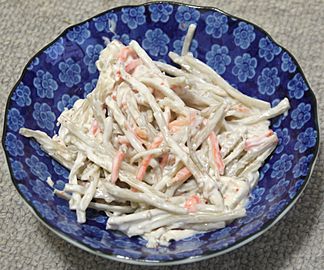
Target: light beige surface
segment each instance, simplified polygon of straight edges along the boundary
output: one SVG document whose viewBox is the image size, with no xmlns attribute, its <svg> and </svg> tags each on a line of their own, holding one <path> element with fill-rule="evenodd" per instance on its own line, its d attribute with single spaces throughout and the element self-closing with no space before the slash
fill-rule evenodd
<svg viewBox="0 0 324 270">
<path fill-rule="evenodd" d="M 173 269 L 324 269 L 324 260 L 323 256 L 324 236 L 323 195 L 324 189 L 323 160 L 324 156 L 321 152 L 309 185 L 295 207 L 276 225 L 269 231 L 251 243 L 231 253 L 205 261 L 188 265 L 176 266 Z M 107 0 L 93 1 L 70 0 L 52 1 L 31 0 L 27 1 L 9 1 L 0 0 L 0 89 L 1 127 L 5 103 L 9 92 L 19 77 L 24 66 L 33 54 L 53 39 L 70 24 L 74 24 L 93 16 L 112 7 L 130 3 L 142 3 L 143 1 L 130 0 L 118 1 Z M 141 267 L 128 265 L 107 260 L 84 252 L 62 240 L 40 224 L 23 203 L 10 181 L 6 164 L 1 149 L 0 162 L 1 166 L 0 173 L 0 269 L 140 269 Z M 318 99 L 320 120 L 323 128 L 324 99 L 324 0 L 299 1 L 295 0 L 268 0 L 202 1 L 185 1 L 190 3 L 217 7 L 232 14 L 249 20 L 259 25 L 271 34 L 273 38 L 295 55 Z M 171 269 L 170 266 L 160 269 Z"/>
</svg>

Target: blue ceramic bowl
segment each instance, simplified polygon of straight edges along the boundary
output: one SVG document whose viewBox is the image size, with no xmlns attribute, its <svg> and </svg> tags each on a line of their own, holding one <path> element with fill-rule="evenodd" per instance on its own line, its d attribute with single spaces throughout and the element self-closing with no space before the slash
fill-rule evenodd
<svg viewBox="0 0 324 270">
<path fill-rule="evenodd" d="M 34 214 L 51 230 L 69 242 L 83 249 L 104 257 L 125 262 L 141 264 L 176 264 L 197 261 L 224 253 L 243 245 L 260 235 L 278 221 L 291 207 L 300 195 L 308 181 L 317 156 L 319 141 L 319 132 L 315 97 L 294 57 L 286 50 L 275 42 L 266 32 L 254 24 L 230 15 L 214 8 L 198 7 L 168 2 L 115 8 L 67 29 L 55 40 L 35 55 L 27 65 L 21 77 L 11 92 L 7 105 L 3 136 L 3 143 L 13 183 Z M 247 216 L 234 222 L 226 228 L 212 232 L 201 234 L 179 241 L 173 242 L 170 246 L 151 249 L 145 247 L 146 241 L 139 237 L 130 238 L 118 232 L 104 230 L 107 218 L 104 214 L 92 211 L 87 212 L 88 222 L 82 225 L 77 223 L 75 213 L 69 210 L 67 202 L 53 195 L 52 191 L 45 182 L 49 175 L 54 180 L 56 188 L 62 189 L 67 179 L 68 171 L 57 163 L 41 150 L 38 144 L 19 135 L 18 131 L 21 126 L 41 130 L 52 136 L 57 129 L 54 123 L 64 107 L 70 107 L 78 98 L 82 98 L 94 88 L 99 74 L 95 66 L 99 53 L 104 47 L 103 37 L 120 40 L 127 45 L 131 39 L 136 39 L 154 59 L 169 62 L 167 51 L 180 52 L 187 28 L 190 23 L 197 23 L 197 30 L 190 49 L 194 55 L 209 65 L 233 85 L 246 94 L 276 104 L 285 97 L 289 97 L 291 108 L 287 115 L 281 115 L 272 121 L 272 127 L 279 137 L 279 145 L 261 169 L 261 176 L 257 187 L 252 191 L 247 208 Z M 108 20 L 114 20 L 117 25 L 115 33 L 110 32 Z"/>
</svg>

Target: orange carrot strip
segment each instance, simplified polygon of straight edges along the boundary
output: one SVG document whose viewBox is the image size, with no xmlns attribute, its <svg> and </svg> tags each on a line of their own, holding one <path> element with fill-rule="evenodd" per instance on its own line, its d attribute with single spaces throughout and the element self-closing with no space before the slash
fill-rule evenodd
<svg viewBox="0 0 324 270">
<path fill-rule="evenodd" d="M 125 157 L 125 153 L 119 150 L 116 155 L 114 159 L 113 158 L 112 167 L 111 182 L 114 183 L 117 181 L 120 167 L 122 162 Z"/>
<path fill-rule="evenodd" d="M 129 144 L 130 146 L 130 143 L 126 136 L 119 136 L 117 137 L 119 144 L 124 144 L 128 146 Z"/>
<path fill-rule="evenodd" d="M 269 136 L 273 135 L 274 132 L 270 129 L 266 132 L 266 133 L 260 136 L 256 136 L 246 140 L 245 143 L 245 148 L 244 148 L 246 151 L 251 149 L 252 148 L 256 146 L 258 146 L 264 142 Z"/>
<path fill-rule="evenodd" d="M 195 112 L 191 112 L 189 116 L 189 117 L 178 119 L 177 119 L 173 121 L 168 124 L 169 129 L 171 132 L 175 132 L 179 130 L 181 127 L 186 126 L 193 125 L 196 119 L 196 114 Z"/>
<path fill-rule="evenodd" d="M 133 60 L 129 61 L 129 63 L 127 63 L 125 67 L 125 71 L 128 73 L 130 73 L 135 70 L 136 67 L 142 64 L 142 63 L 141 59 L 131 59 Z"/>
<path fill-rule="evenodd" d="M 242 113 L 246 112 L 250 112 L 250 109 L 245 106 L 241 104 L 237 104 L 233 106 L 233 109 L 239 112 L 243 112 Z"/>
<path fill-rule="evenodd" d="M 139 138 L 140 138 L 144 140 L 148 140 L 148 136 L 147 131 L 138 127 L 135 127 L 135 135 Z"/>
<path fill-rule="evenodd" d="M 184 126 L 188 126 L 190 124 L 190 120 L 186 119 L 177 119 L 173 121 L 168 124 L 169 129 L 172 133 L 177 132 L 180 128 Z"/>
<path fill-rule="evenodd" d="M 141 181 L 142 180 L 143 180 L 145 173 L 150 162 L 153 157 L 153 155 L 148 155 L 144 157 L 139 168 L 138 172 L 136 176 L 136 179 Z M 158 135 L 160 136 L 155 137 L 151 145 L 150 145 L 149 149 L 154 149 L 158 147 L 162 143 L 163 139 L 162 135 Z"/>
<path fill-rule="evenodd" d="M 124 60 L 125 62 L 128 56 L 132 56 L 134 59 L 138 57 L 136 53 L 132 48 L 128 47 L 125 47 L 121 49 L 119 53 L 118 58 L 119 60 L 124 62 Z"/>
<path fill-rule="evenodd" d="M 188 209 L 189 212 L 192 213 L 197 211 L 197 209 L 196 205 L 200 203 L 201 203 L 201 201 L 199 197 L 200 196 L 194 195 L 191 196 L 191 197 L 187 199 L 184 205 L 185 208 Z"/>
<path fill-rule="evenodd" d="M 218 141 L 216 136 L 215 132 L 211 132 L 209 136 L 209 139 L 211 143 L 212 147 L 212 153 L 215 163 L 217 169 L 220 175 L 223 175 L 224 173 L 225 166 L 223 160 L 221 156 L 221 154 Z"/>
<path fill-rule="evenodd" d="M 169 159 L 169 155 L 170 154 L 166 153 L 162 155 L 162 160 L 160 162 L 160 166 L 162 170 L 167 164 Z"/>
<path fill-rule="evenodd" d="M 185 168 L 180 169 L 172 180 L 174 182 L 184 182 L 192 175 L 188 168 L 187 167 L 183 167 Z"/>
<path fill-rule="evenodd" d="M 93 135 L 96 136 L 100 131 L 100 127 L 97 121 L 98 120 L 93 120 L 90 130 Z"/>
</svg>

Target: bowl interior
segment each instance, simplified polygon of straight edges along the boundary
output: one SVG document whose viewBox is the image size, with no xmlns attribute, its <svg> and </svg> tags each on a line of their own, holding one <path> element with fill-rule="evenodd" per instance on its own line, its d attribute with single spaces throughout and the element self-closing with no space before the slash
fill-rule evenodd
<svg viewBox="0 0 324 270">
<path fill-rule="evenodd" d="M 205 256 L 218 253 L 239 245 L 271 225 L 277 218 L 296 198 L 307 182 L 318 148 L 318 130 L 315 97 L 295 59 L 288 52 L 273 41 L 269 35 L 255 25 L 234 17 L 212 8 L 201 8 L 171 3 L 157 3 L 138 6 L 132 6 L 113 9 L 66 30 L 63 34 L 35 56 L 26 67 L 21 78 L 11 93 L 7 106 L 3 138 L 3 142 L 13 182 L 22 196 L 41 219 L 55 231 L 66 236 L 70 242 L 116 259 L 132 260 L 139 262 L 173 262 L 195 256 Z M 77 224 L 75 212 L 69 210 L 67 202 L 53 195 L 52 191 L 46 183 L 47 176 L 51 176 L 57 189 L 62 189 L 67 179 L 68 171 L 43 152 L 38 144 L 19 135 L 18 131 L 21 126 L 41 130 L 52 136 L 57 130 L 56 119 L 65 107 L 71 107 L 77 99 L 85 97 L 95 86 L 99 74 L 95 66 L 95 62 L 104 46 L 104 39 L 118 39 L 127 44 L 133 39 L 138 41 L 153 59 L 168 62 L 167 51 L 180 52 L 189 23 L 197 23 L 197 29 L 190 48 L 193 55 L 209 65 L 234 86 L 246 94 L 269 102 L 275 106 L 283 97 L 288 97 L 291 105 L 289 112 L 272 120 L 272 128 L 279 136 L 279 145 L 260 171 L 260 180 L 256 188 L 252 191 L 247 208 L 247 216 L 237 220 L 223 229 L 198 235 L 173 243 L 168 247 L 161 247 L 150 249 L 145 247 L 146 241 L 139 237 L 130 238 L 116 231 L 105 230 L 106 214 L 91 211 L 87 212 L 87 224 Z"/>
</svg>

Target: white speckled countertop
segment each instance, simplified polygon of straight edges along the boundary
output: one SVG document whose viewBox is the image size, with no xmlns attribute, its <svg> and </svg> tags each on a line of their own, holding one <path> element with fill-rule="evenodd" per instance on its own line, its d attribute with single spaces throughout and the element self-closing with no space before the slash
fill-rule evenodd
<svg viewBox="0 0 324 270">
<path fill-rule="evenodd" d="M 270 230 L 252 242 L 241 248 L 225 255 L 208 260 L 183 266 L 163 267 L 158 269 L 310 269 L 324 269 L 324 205 L 324 167 L 322 166 L 324 155 L 321 151 L 311 179 L 307 189 L 290 212 Z M 10 1 L 0 0 L 0 31 L 1 35 L 0 52 L 0 89 L 1 127 L 8 93 L 18 79 L 27 61 L 41 48 L 51 41 L 68 26 L 79 22 L 115 6 L 140 3 L 145 1 L 129 0 L 101 0 L 91 1 L 69 0 L 62 1 L 56 0 L 49 1 L 43 0 L 24 1 L 14 0 Z M 141 266 L 134 266 L 107 260 L 87 253 L 67 243 L 40 224 L 27 208 L 11 183 L 6 163 L 1 148 L 0 161 L 1 166 L 0 175 L 0 269 L 141 269 Z M 312 0 L 307 2 L 300 0 L 230 0 L 204 0 L 180 1 L 180 2 L 217 7 L 229 13 L 251 21 L 265 29 L 278 42 L 295 55 L 318 99 L 320 124 L 324 127 L 324 46 L 324 0 Z"/>
</svg>

